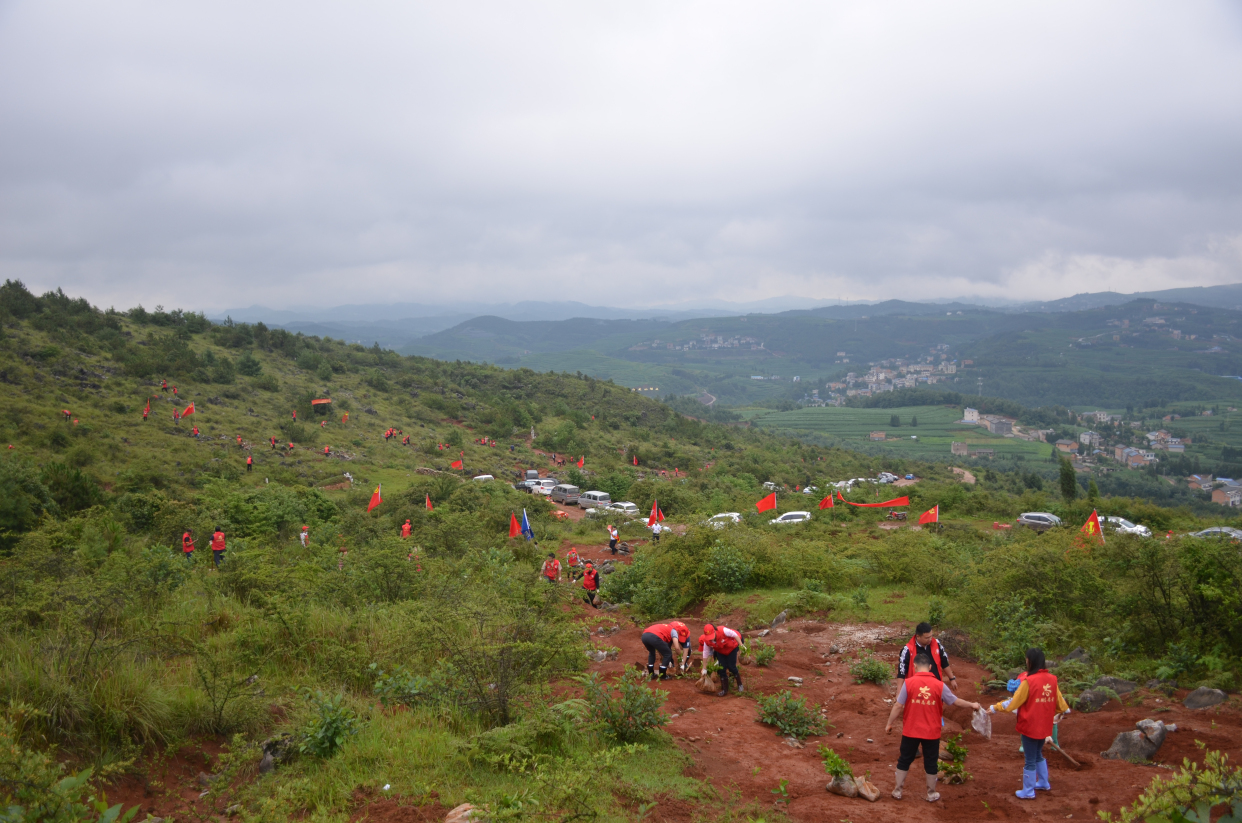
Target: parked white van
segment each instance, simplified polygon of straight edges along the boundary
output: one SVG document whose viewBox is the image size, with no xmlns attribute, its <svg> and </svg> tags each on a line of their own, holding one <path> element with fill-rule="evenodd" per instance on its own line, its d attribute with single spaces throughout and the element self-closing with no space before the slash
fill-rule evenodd
<svg viewBox="0 0 1242 823">
<path fill-rule="evenodd" d="M 593 490 L 581 494 L 578 499 L 578 505 L 582 508 L 606 508 L 612 503 L 609 493 Z"/>
</svg>

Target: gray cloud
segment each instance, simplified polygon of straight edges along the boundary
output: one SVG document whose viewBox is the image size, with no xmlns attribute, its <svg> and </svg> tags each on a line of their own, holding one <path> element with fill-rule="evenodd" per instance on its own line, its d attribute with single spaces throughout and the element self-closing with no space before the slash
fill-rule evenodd
<svg viewBox="0 0 1242 823">
<path fill-rule="evenodd" d="M 702 298 L 943 296 L 973 294 L 1045 299 L 1085 290 L 1133 290 L 1242 281 L 1242 16 L 1234 3 L 896 3 L 488 4 L 325 3 L 99 4 L 44 0 L 0 5 L 0 274 L 114 303 L 214 308 L 256 302 L 300 306 L 375 301 L 562 299 L 655 305 Z"/>
</svg>

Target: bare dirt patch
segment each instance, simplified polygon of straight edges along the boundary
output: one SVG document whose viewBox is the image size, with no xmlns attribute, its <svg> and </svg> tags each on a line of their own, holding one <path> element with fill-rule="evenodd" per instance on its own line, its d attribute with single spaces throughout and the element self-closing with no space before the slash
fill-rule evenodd
<svg viewBox="0 0 1242 823">
<path fill-rule="evenodd" d="M 867 820 L 877 823 L 907 823 L 912 819 L 962 821 L 1046 818 L 1094 819 L 1096 810 L 1115 810 L 1133 801 L 1152 778 L 1168 771 L 1099 758 L 1117 733 L 1133 729 L 1136 721 L 1148 716 L 1179 725 L 1179 731 L 1170 735 L 1155 760 L 1176 767 L 1184 757 L 1202 761 L 1195 739 L 1217 749 L 1232 750 L 1242 738 L 1242 713 L 1232 704 L 1198 713 L 1184 709 L 1179 700 L 1140 691 L 1143 706 L 1110 705 L 1110 710 L 1094 714 L 1074 713 L 1060 727 L 1061 746 L 1082 765 L 1077 769 L 1054 750 L 1047 753 L 1053 789 L 1032 801 L 1019 801 L 1012 793 L 1020 787 L 1023 762 L 1013 716 L 997 714 L 990 742 L 968 730 L 962 741 L 971 750 L 966 765 L 974 778 L 960 786 L 940 785 L 941 801 L 929 807 L 916 789 L 899 802 L 890 798 L 900 730 L 885 736 L 884 727 L 898 683 L 883 686 L 855 684 L 847 671 L 857 651 L 868 650 L 894 667 L 901 646 L 908 640 L 911 624 L 836 624 L 814 620 L 798 620 L 770 632 L 764 640 L 780 650 L 771 667 L 741 666 L 748 695 L 718 698 L 695 691 L 692 676 L 651 685 L 670 694 L 664 710 L 672 718 L 666 729 L 695 761 L 689 773 L 711 777 L 714 786 L 740 791 L 742 802 L 770 803 L 781 780 L 787 780 L 788 816 L 799 821 Z M 825 736 L 809 738 L 801 749 L 790 745 L 772 728 L 758 722 L 754 693 L 771 694 L 786 688 L 823 707 L 830 727 Z M 850 762 L 856 774 L 868 773 L 883 793 L 877 804 L 829 795 L 817 746 L 830 746 Z M 626 666 L 646 667 L 646 653 L 640 642 L 641 625 L 588 611 L 589 628 L 622 626 L 607 642 L 622 649 L 618 660 L 590 666 L 607 674 L 617 674 Z M 987 705 L 1004 698 L 1004 694 L 980 695 L 986 672 L 969 661 L 954 659 L 961 697 Z M 946 737 L 969 728 L 970 711 L 950 706 L 946 713 Z M 673 811 L 665 818 L 658 806 L 652 819 L 682 819 Z M 802 687 L 791 687 L 790 676 L 802 678 Z M 921 785 L 916 764 L 911 786 Z"/>
</svg>

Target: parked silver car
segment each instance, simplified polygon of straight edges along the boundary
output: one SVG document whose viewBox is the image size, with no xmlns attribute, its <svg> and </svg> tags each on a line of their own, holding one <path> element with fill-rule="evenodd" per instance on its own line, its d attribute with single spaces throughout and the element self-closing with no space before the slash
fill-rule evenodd
<svg viewBox="0 0 1242 823">
<path fill-rule="evenodd" d="M 784 524 L 799 523 L 809 521 L 812 517 L 811 513 L 807 511 L 792 511 L 783 514 L 776 518 L 769 521 L 770 524 Z"/>
<path fill-rule="evenodd" d="M 1016 521 L 1017 525 L 1028 527 L 1038 532 L 1043 532 L 1062 525 L 1061 519 L 1054 515 L 1044 512 L 1027 512 L 1019 515 Z"/>
</svg>

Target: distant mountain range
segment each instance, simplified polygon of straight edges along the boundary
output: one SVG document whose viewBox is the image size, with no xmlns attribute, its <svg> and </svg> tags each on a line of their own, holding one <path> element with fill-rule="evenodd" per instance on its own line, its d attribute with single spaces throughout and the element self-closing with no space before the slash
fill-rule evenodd
<svg viewBox="0 0 1242 823">
<path fill-rule="evenodd" d="M 800 299 L 788 296 L 743 303 L 709 300 L 663 307 L 602 307 L 571 301 L 528 301 L 501 304 L 459 303 L 436 305 L 413 303 L 355 304 L 327 308 L 273 309 L 261 305 L 206 312 L 210 318 L 264 323 L 294 331 L 405 351 L 438 349 L 443 341 L 423 340 L 478 318 L 525 323 L 568 322 L 576 324 L 568 336 L 576 339 L 594 320 L 677 323 L 687 320 L 758 315 L 806 316 L 840 321 L 884 316 L 929 317 L 958 313 L 1050 313 L 1079 311 L 1122 305 L 1138 299 L 1242 310 L 1242 284 L 1183 288 L 1125 294 L 1114 292 L 1084 293 L 1052 301 L 1018 303 L 976 297 L 942 302 L 889 300 L 873 302 L 851 302 Z M 509 338 L 512 348 L 527 349 L 519 341 L 530 336 L 543 337 L 547 329 L 524 331 L 508 326 L 501 336 Z"/>
</svg>

